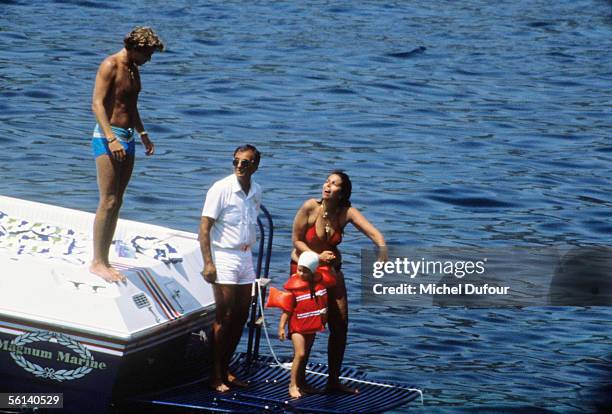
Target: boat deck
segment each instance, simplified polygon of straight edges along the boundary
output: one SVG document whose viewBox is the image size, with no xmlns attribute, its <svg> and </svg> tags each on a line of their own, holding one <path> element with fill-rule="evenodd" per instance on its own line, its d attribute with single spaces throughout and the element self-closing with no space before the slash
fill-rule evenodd
<svg viewBox="0 0 612 414">
<path fill-rule="evenodd" d="M 223 394 L 207 389 L 207 378 L 154 393 L 130 398 L 129 402 L 161 412 L 166 408 L 170 412 L 192 412 L 196 411 L 226 413 L 283 413 L 287 412 L 302 413 L 379 413 L 399 407 L 419 398 L 418 392 L 404 385 L 368 381 L 364 373 L 345 367 L 340 376 L 347 378 L 343 383 L 359 389 L 359 394 L 353 395 L 339 393 L 313 394 L 297 399 L 292 399 L 288 397 L 289 370 L 277 365 L 272 357 L 260 357 L 247 366 L 245 354 L 240 354 L 232 361 L 232 371 L 240 378 L 251 382 L 247 389 L 236 389 Z M 307 380 L 312 386 L 323 389 L 325 385 L 327 366 L 323 364 L 311 363 L 308 367 Z"/>
</svg>

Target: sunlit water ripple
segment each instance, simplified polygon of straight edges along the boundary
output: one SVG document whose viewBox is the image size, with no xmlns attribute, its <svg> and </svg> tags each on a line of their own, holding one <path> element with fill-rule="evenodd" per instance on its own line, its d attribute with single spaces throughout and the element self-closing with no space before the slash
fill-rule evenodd
<svg viewBox="0 0 612 414">
<path fill-rule="evenodd" d="M 276 232 L 272 273 L 280 283 L 286 273 L 292 216 L 305 199 L 318 196 L 323 178 L 331 168 L 345 168 L 354 180 L 354 202 L 383 232 L 390 243 L 417 246 L 541 246 L 607 244 L 612 230 L 610 114 L 612 67 L 612 9 L 607 1 L 522 1 L 502 4 L 472 0 L 460 2 L 234 2 L 196 3 L 151 1 L 143 8 L 125 2 L 84 0 L 39 3 L 0 0 L 0 193 L 94 212 L 98 195 L 89 141 L 94 122 L 89 106 L 95 71 L 102 58 L 120 48 L 122 36 L 138 23 L 153 25 L 169 48 L 142 68 L 143 89 L 139 110 L 157 146 L 157 155 L 146 160 L 141 147 L 121 216 L 195 232 L 205 192 L 212 182 L 231 172 L 231 152 L 238 143 L 252 142 L 265 154 L 257 179 L 266 190 L 265 201 L 274 216 Z M 351 229 L 342 243 L 352 305 L 351 328 L 346 364 L 368 371 L 371 377 L 415 384 L 425 391 L 424 412 L 592 412 L 611 376 L 610 310 L 606 308 L 549 308 L 472 310 L 367 308 L 359 305 L 359 250 L 369 243 Z M 324 361 L 325 334 L 317 340 L 314 358 Z M 291 352 L 286 344 L 277 346 L 287 355 Z"/>
</svg>

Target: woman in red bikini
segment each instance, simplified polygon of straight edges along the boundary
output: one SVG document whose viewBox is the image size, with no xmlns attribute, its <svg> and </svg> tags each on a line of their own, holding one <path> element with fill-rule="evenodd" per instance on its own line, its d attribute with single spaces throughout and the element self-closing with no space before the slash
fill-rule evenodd
<svg viewBox="0 0 612 414">
<path fill-rule="evenodd" d="M 386 261 L 387 257 L 384 236 L 356 208 L 351 206 L 350 200 L 352 185 L 349 176 L 342 171 L 336 170 L 331 172 L 324 184 L 321 199 L 311 199 L 305 202 L 298 211 L 294 220 L 292 238 L 294 247 L 291 263 L 291 275 L 297 272 L 297 261 L 300 254 L 306 251 L 313 251 L 319 255 L 320 264 L 332 266 L 336 272 L 336 287 L 328 290 L 328 324 L 330 332 L 328 346 L 329 375 L 326 390 L 356 393 L 357 390 L 342 384 L 339 379 L 340 370 L 345 350 L 348 326 L 348 306 L 344 276 L 341 270 L 341 256 L 337 246 L 341 243 L 343 230 L 349 222 L 374 242 L 379 248 L 379 260 Z"/>
</svg>

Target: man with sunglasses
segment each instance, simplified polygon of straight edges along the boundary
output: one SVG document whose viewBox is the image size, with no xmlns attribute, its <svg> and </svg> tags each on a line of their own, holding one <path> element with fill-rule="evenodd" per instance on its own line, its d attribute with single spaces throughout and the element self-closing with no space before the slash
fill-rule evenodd
<svg viewBox="0 0 612 414">
<path fill-rule="evenodd" d="M 231 386 L 247 386 L 228 371 L 229 362 L 239 342 L 248 314 L 251 295 L 251 286 L 255 279 L 255 272 L 253 266 L 251 248 L 256 243 L 256 225 L 262 198 L 261 188 L 251 177 L 257 171 L 261 154 L 254 146 L 248 144 L 239 147 L 234 151 L 233 162 L 234 170 L 232 174 L 214 183 L 207 193 L 202 213 L 199 235 L 200 245 L 205 266 L 202 275 L 207 282 L 212 284 L 216 305 L 216 317 L 213 326 L 213 370 L 210 381 L 210 386 L 220 392 L 228 392 Z"/>
</svg>

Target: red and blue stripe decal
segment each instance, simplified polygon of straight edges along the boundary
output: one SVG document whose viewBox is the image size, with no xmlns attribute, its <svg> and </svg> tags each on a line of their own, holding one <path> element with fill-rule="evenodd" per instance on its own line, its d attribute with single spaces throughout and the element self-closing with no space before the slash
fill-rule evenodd
<svg viewBox="0 0 612 414">
<path fill-rule="evenodd" d="M 149 293 L 151 298 L 157 303 L 164 313 L 169 321 L 177 319 L 182 315 L 173 306 L 171 301 L 163 291 L 149 269 L 145 268 L 135 267 L 118 263 L 113 263 L 111 264 L 119 270 L 134 272 L 138 276 Z"/>
</svg>

